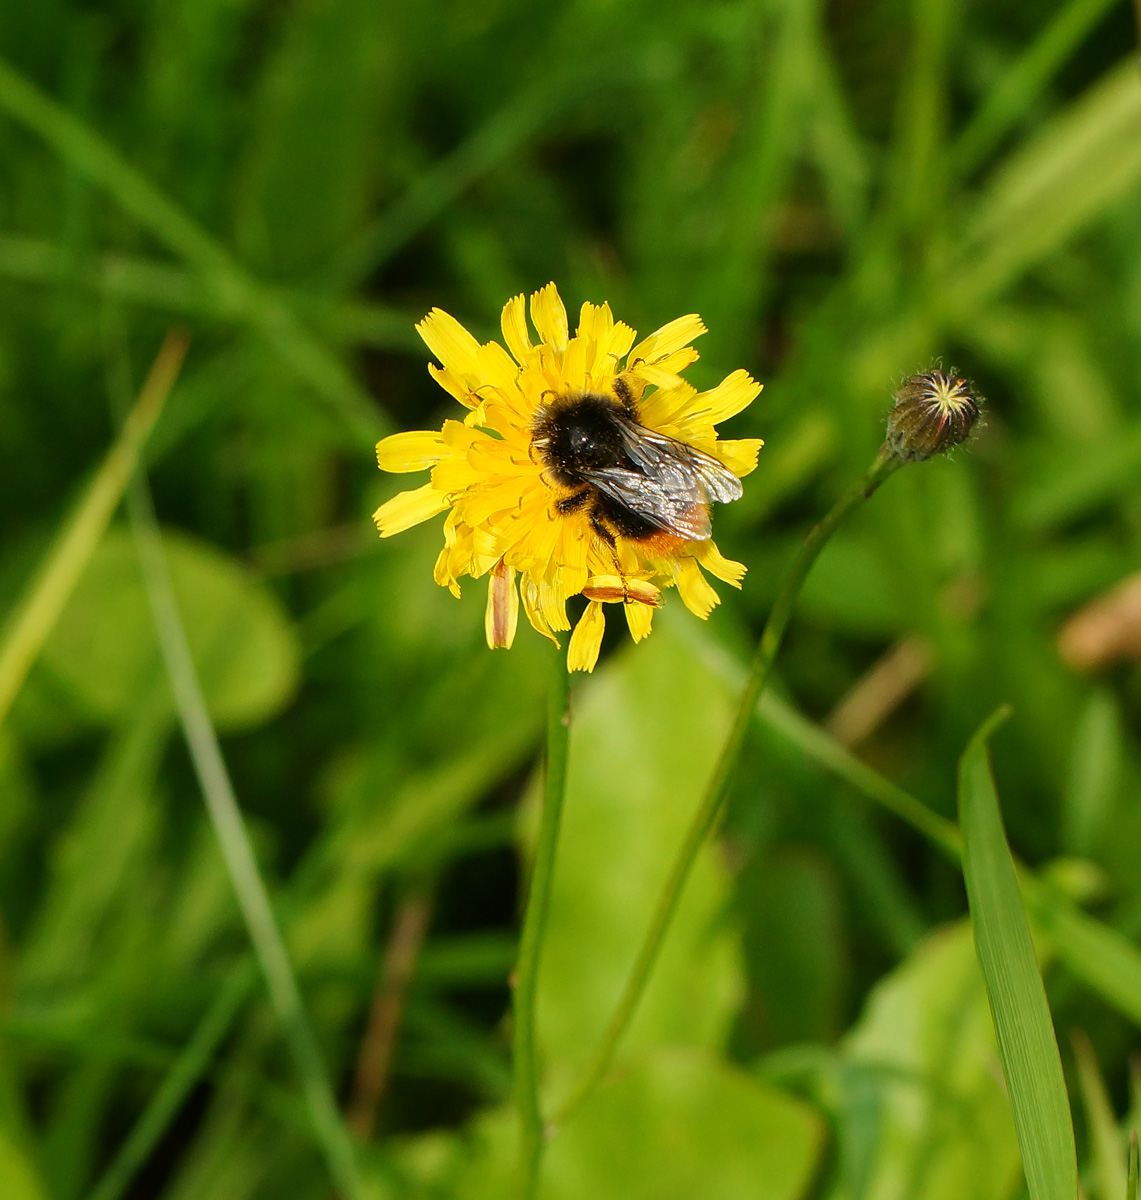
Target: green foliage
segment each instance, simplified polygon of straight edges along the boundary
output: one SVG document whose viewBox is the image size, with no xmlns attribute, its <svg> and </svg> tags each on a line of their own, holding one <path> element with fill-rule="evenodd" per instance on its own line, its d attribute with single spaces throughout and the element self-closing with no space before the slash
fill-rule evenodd
<svg viewBox="0 0 1141 1200">
<path fill-rule="evenodd" d="M 568 1200 L 588 1194 L 606 1200 L 630 1197 L 639 1200 L 683 1200 L 698 1189 L 712 1200 L 790 1200 L 802 1194 L 816 1163 L 821 1131 L 817 1115 L 791 1097 L 700 1050 L 678 1046 L 642 1052 L 631 1057 L 621 1074 L 600 1088 L 551 1147 L 546 1158 L 540 1195 L 545 1200 Z M 474 1129 L 474 1159 L 460 1170 L 456 1195 L 462 1200 L 489 1200 L 511 1193 L 515 1165 L 510 1112 L 490 1115 Z"/>
<path fill-rule="evenodd" d="M 165 550 L 192 651 L 213 721 L 222 730 L 260 725 L 290 701 L 297 685 L 299 654 L 296 635 L 276 597 L 248 577 L 232 559 L 183 535 L 173 534 L 166 539 Z M 84 716 L 109 724 L 116 723 L 161 672 L 158 649 L 134 544 L 129 534 L 113 530 L 93 556 L 43 651 L 42 663 L 67 690 Z"/>
<path fill-rule="evenodd" d="M 978 958 L 986 985 L 1031 1200 L 1072 1200 L 1077 1194 L 1077 1164 L 1064 1077 L 1047 1001 L 1002 821 L 987 749 L 987 738 L 997 723 L 993 717 L 972 739 L 961 761 L 959 779 L 959 809 L 964 845 L 963 865 Z M 1009 715 L 1000 710 L 999 721 Z"/>
<path fill-rule="evenodd" d="M 1019 1174 L 1018 1148 L 1008 1102 L 995 1072 L 996 1044 L 968 927 L 961 922 L 930 935 L 902 965 L 878 984 L 860 1021 L 846 1038 L 824 1077 L 824 1094 L 839 1124 L 840 1171 L 836 1196 L 872 1200 L 907 1197 L 932 1200 L 968 1195 L 988 1200 L 1010 1196 Z"/>
<path fill-rule="evenodd" d="M 705 848 L 618 1067 L 548 1149 L 543 1195 L 872 1200 L 1015 1200 L 1021 1186 L 1013 1110 L 1026 1132 L 1041 1056 L 1003 1092 L 983 984 L 970 945 L 954 824 L 956 761 L 981 717 L 1003 700 L 1017 713 L 997 749 L 1005 818 L 1073 1098 L 1082 1186 L 1096 1200 L 1137 1187 L 1122 1158 L 1129 1059 L 1141 1021 L 1140 675 L 1126 654 L 1083 676 L 1054 649 L 1060 624 L 1141 564 L 1141 101 L 1127 5 L 1067 0 L 1046 5 L 740 0 L 578 4 L 218 0 L 6 0 L 0 7 L 0 654 L 0 688 L 23 682 L 0 732 L 0 1194 L 19 1200 L 318 1200 L 330 1186 L 297 1073 L 265 989 L 179 734 L 131 536 L 107 518 L 127 475 L 111 456 L 125 374 L 141 379 L 170 323 L 187 325 L 192 349 L 144 452 L 190 647 L 334 1094 L 349 1110 L 369 1013 L 409 897 L 430 897 L 373 1132 L 358 1147 L 367 1197 L 446 1200 L 511 1194 L 507 999 L 542 729 L 546 645 L 523 627 L 510 654 L 485 649 L 481 585 L 455 600 L 431 581 L 439 523 L 378 543 L 367 516 L 398 484 L 376 474 L 370 443 L 384 430 L 437 426 L 451 403 L 428 377 L 412 324 L 434 304 L 491 338 L 506 297 L 556 278 L 570 306 L 604 299 L 644 333 L 693 310 L 711 326 L 692 374 L 699 387 L 746 366 L 767 390 L 726 432 L 768 442 L 742 502 L 716 511 L 718 545 L 750 571 L 703 627 L 671 597 L 648 643 L 607 650 L 594 678 L 576 681 L 570 786 L 540 991 L 541 1084 L 548 1112 L 572 1089 L 620 990 L 661 881 L 719 746 L 756 632 L 803 533 L 875 453 L 893 383 L 937 358 L 971 376 L 988 400 L 985 427 L 951 459 L 901 471 L 835 539 L 810 578 L 716 842 Z M 899 663 L 925 662 L 853 748 L 829 735 L 828 715 Z M 51 558 L 103 463 L 114 478 L 60 576 Z M 1001 909 L 975 920 L 1014 965 L 1017 895 L 1008 874 Z M 1023 989 L 997 1020 L 1045 1031 L 1042 993 Z M 972 800 L 990 797 L 975 750 Z M 1066 1148 L 1055 1072 L 1054 1146 Z"/>
<path fill-rule="evenodd" d="M 540 982 L 539 1023 L 545 1056 L 557 1091 L 560 1078 L 571 1081 L 583 1065 L 583 1048 L 597 1041 L 626 978 L 670 864 L 670 854 L 682 836 L 729 726 L 731 695 L 728 688 L 667 628 L 660 628 L 642 647 L 628 649 L 584 691 L 575 705 L 565 814 L 555 875 L 551 917 Z M 723 1043 L 740 993 L 735 940 L 723 917 L 731 880 L 714 846 L 704 850 L 672 927 L 668 943 L 625 1046 L 631 1052 L 657 1044 L 718 1046 Z"/>
</svg>

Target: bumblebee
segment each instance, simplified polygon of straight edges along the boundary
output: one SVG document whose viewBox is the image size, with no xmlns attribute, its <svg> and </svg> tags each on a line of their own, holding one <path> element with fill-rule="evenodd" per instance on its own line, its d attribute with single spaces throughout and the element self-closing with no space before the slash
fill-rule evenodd
<svg viewBox="0 0 1141 1200">
<path fill-rule="evenodd" d="M 555 510 L 562 515 L 585 510 L 595 533 L 613 548 L 618 536 L 635 541 L 651 541 L 662 537 L 701 542 L 711 536 L 710 503 L 734 501 L 742 495 L 741 481 L 716 459 L 682 442 L 646 427 L 638 421 L 634 398 L 624 378 L 614 380 L 613 395 L 581 391 L 560 396 L 538 410 L 532 429 L 532 446 L 552 482 L 567 493 L 555 501 Z"/>
</svg>

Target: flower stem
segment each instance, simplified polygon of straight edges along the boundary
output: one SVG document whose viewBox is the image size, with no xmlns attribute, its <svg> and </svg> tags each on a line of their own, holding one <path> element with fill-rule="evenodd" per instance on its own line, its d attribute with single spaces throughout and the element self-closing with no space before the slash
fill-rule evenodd
<svg viewBox="0 0 1141 1200">
<path fill-rule="evenodd" d="M 607 1072 L 617 1048 L 632 1019 L 646 987 L 698 853 L 721 814 L 739 760 L 754 709 L 767 682 L 802 585 L 825 544 L 844 518 L 874 491 L 902 462 L 883 448 L 861 480 L 843 495 L 807 536 L 783 580 L 760 639 L 736 716 L 701 803 L 694 815 L 655 908 L 651 922 L 623 992 L 581 1081 L 555 1114 L 552 1125 L 559 1128 L 573 1116 Z"/>
<path fill-rule="evenodd" d="M 535 1194 L 545 1139 L 544 1125 L 539 1101 L 536 1035 L 537 980 L 548 915 L 553 873 L 565 788 L 569 734 L 569 677 L 562 652 L 556 652 L 548 702 L 546 766 L 542 812 L 533 870 L 531 874 L 514 985 L 514 1091 L 521 1127 L 521 1198 L 528 1200 Z"/>
</svg>

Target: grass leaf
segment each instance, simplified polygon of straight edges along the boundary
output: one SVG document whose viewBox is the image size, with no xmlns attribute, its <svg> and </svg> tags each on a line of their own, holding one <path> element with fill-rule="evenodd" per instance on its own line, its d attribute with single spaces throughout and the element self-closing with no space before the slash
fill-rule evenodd
<svg viewBox="0 0 1141 1200">
<path fill-rule="evenodd" d="M 1126 1165 L 1121 1138 L 1115 1119 L 1109 1095 L 1091 1042 L 1085 1032 L 1077 1031 L 1072 1038 L 1085 1110 L 1096 1193 L 1104 1200 L 1113 1200 L 1127 1191 Z"/>
<path fill-rule="evenodd" d="M 140 449 L 149 434 L 177 377 L 187 346 L 182 335 L 171 335 L 164 343 L 139 396 L 138 402 L 75 510 L 61 530 L 56 543 L 19 604 L 0 646 L 0 726 L 88 561 L 100 541 L 128 483 Z"/>
<path fill-rule="evenodd" d="M 66 164 L 106 190 L 142 226 L 195 268 L 204 284 L 230 305 L 236 306 L 286 364 L 338 413 L 353 436 L 369 441 L 386 431 L 387 421 L 335 356 L 308 332 L 285 302 L 247 273 L 209 233 L 98 134 L 0 59 L 0 109 L 37 133 Z"/>
<path fill-rule="evenodd" d="M 1031 1200 L 1074 1200 L 1077 1194 L 1077 1167 L 1072 1125 L 1058 1047 L 1010 852 L 1006 840 L 986 744 L 987 737 L 1009 711 L 1001 708 L 973 737 L 959 764 L 959 811 L 964 844 L 964 870 L 977 951 L 988 994 Z"/>
</svg>

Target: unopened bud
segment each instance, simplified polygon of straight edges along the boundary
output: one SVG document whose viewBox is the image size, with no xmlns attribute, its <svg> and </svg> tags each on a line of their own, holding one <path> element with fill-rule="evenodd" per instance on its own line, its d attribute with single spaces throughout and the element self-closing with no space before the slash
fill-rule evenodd
<svg viewBox="0 0 1141 1200">
<path fill-rule="evenodd" d="M 902 461 L 921 461 L 947 451 L 968 437 L 979 416 L 979 402 L 972 394 L 969 381 L 933 369 L 908 377 L 896 392 L 894 404 L 888 418 L 885 446 L 889 452 Z"/>
</svg>

